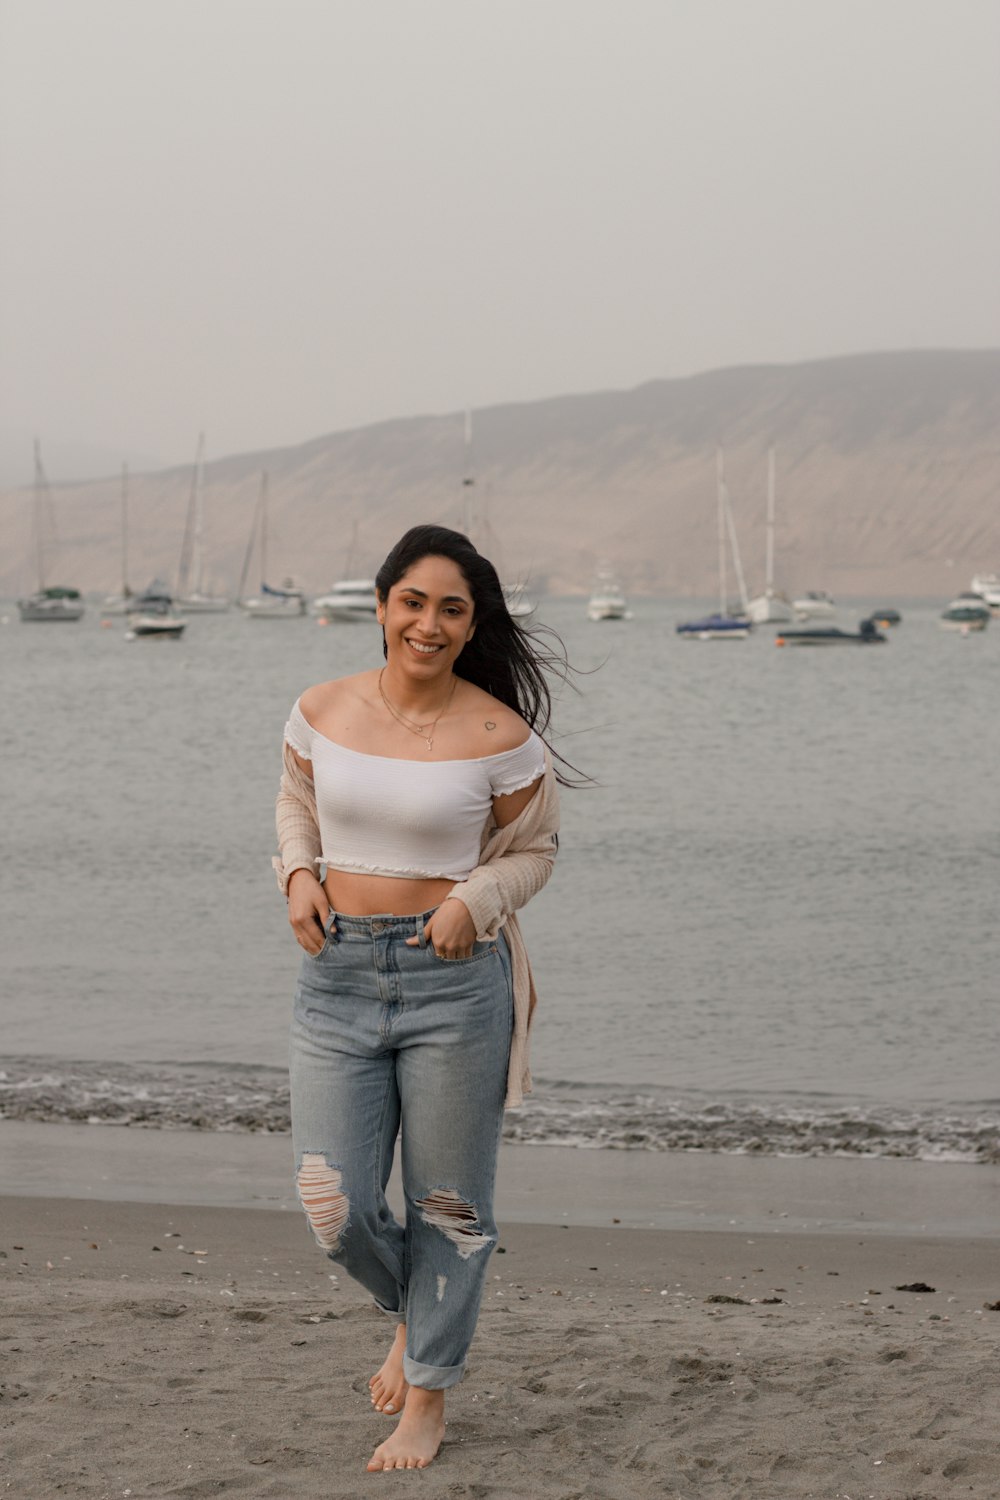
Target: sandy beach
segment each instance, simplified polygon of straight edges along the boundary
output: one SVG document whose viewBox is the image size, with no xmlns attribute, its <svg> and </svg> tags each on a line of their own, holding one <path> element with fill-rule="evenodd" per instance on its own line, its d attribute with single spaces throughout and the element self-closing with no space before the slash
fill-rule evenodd
<svg viewBox="0 0 1000 1500">
<path fill-rule="evenodd" d="M 2 1493 L 34 1499 L 228 1495 L 326 1500 L 396 1486 L 401 1492 L 482 1500 L 636 1500 L 814 1500 L 936 1500 L 1000 1496 L 1000 1452 L 995 1423 L 1000 1304 L 1000 1239 L 973 1235 L 908 1229 L 821 1228 L 741 1218 L 731 1227 L 641 1229 L 622 1223 L 612 1184 L 622 1154 L 563 1152 L 567 1179 L 587 1175 L 608 1199 L 603 1223 L 509 1223 L 495 1255 L 467 1379 L 449 1398 L 447 1441 L 427 1471 L 368 1476 L 364 1464 L 392 1421 L 371 1411 L 366 1385 L 387 1344 L 386 1326 L 362 1293 L 317 1252 L 298 1212 L 45 1195 L 0 1197 L 0 1274 L 4 1282 L 0 1402 Z M 944 1197 L 965 1169 L 878 1163 L 906 1185 L 936 1180 Z M 661 1171 L 698 1169 L 692 1157 L 656 1162 Z M 969 1169 L 990 1197 L 997 1189 L 990 1169 Z M 860 1178 L 872 1194 L 884 1172 Z M 593 1191 L 585 1218 L 599 1218 Z"/>
</svg>

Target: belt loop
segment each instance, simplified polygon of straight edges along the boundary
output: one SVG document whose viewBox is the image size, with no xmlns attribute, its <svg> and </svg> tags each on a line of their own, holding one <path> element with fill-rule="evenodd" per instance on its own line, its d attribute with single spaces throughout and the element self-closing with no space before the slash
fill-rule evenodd
<svg viewBox="0 0 1000 1500">
<path fill-rule="evenodd" d="M 427 938 L 425 933 L 426 921 L 424 915 L 418 915 L 415 920 L 416 933 L 418 940 L 418 946 L 422 949 L 426 949 L 427 945 Z"/>
</svg>

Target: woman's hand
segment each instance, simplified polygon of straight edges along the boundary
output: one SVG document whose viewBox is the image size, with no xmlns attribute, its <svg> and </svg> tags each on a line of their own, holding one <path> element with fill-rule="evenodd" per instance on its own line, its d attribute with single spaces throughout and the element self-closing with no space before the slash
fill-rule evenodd
<svg viewBox="0 0 1000 1500">
<path fill-rule="evenodd" d="M 311 871 L 300 868 L 293 871 L 287 887 L 289 921 L 298 942 L 310 956 L 318 956 L 326 939 L 326 928 L 330 915 L 330 908 L 323 885 Z"/>
<path fill-rule="evenodd" d="M 424 928 L 424 936 L 431 944 L 438 957 L 444 959 L 460 959 L 472 956 L 476 935 L 474 922 L 465 904 L 459 898 L 451 897 L 446 899 L 432 914 Z M 415 937 L 406 940 L 407 945 L 419 945 L 419 939 Z"/>
</svg>

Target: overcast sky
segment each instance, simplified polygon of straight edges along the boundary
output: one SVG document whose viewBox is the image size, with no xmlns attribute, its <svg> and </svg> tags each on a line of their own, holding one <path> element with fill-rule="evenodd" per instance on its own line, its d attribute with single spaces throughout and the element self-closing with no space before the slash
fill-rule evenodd
<svg viewBox="0 0 1000 1500">
<path fill-rule="evenodd" d="M 186 462 L 203 427 L 210 456 L 281 445 L 385 418 L 617 387 L 738 363 L 799 360 L 862 350 L 1000 345 L 1000 2 L 989 0 L 0 0 L 0 422 L 7 439 L 89 443 L 126 459 Z"/>
</svg>

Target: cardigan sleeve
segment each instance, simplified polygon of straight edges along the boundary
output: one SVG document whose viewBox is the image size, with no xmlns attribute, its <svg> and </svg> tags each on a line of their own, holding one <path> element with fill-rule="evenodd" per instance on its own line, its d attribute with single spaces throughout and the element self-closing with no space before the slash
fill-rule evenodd
<svg viewBox="0 0 1000 1500">
<path fill-rule="evenodd" d="M 510 915 L 521 908 L 544 887 L 551 875 L 558 847 L 558 793 L 550 759 L 546 754 L 546 768 L 537 792 L 519 816 L 503 828 L 488 828 L 485 833 L 479 863 L 464 882 L 455 885 L 448 894 L 466 905 L 475 924 L 477 940 L 493 939 Z"/>
<path fill-rule="evenodd" d="M 290 745 L 286 740 L 283 750 L 283 766 L 276 805 L 276 828 L 279 853 L 272 861 L 280 891 L 286 895 L 288 879 L 296 869 L 305 868 L 316 874 L 321 852 L 321 842 L 313 781 L 297 763 Z"/>
</svg>

